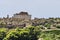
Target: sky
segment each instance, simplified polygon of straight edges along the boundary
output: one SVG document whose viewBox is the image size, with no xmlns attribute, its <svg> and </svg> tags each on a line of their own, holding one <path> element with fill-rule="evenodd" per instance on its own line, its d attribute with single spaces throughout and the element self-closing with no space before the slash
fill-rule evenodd
<svg viewBox="0 0 60 40">
<path fill-rule="evenodd" d="M 36 17 L 39 18 L 43 18 L 56 17 L 60 17 L 60 0 L 0 0 L 0 18 L 5 17 L 8 15 L 11 17 L 14 15 L 12 14 L 18 13 L 22 11 L 23 11 L 27 12 L 32 15 L 32 18 Z"/>
</svg>

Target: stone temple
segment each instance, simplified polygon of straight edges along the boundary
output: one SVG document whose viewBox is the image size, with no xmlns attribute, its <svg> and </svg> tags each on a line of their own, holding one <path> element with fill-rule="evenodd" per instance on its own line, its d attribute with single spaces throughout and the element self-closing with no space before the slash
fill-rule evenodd
<svg viewBox="0 0 60 40">
<path fill-rule="evenodd" d="M 21 13 L 17 13 L 13 15 L 13 18 L 16 18 L 24 20 L 31 20 L 31 15 L 28 14 L 28 12 L 19 12 Z"/>
</svg>

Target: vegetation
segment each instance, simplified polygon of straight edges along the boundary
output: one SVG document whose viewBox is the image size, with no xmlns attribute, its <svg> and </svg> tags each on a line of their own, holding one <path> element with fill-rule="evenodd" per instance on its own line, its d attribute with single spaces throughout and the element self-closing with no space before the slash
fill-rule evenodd
<svg viewBox="0 0 60 40">
<path fill-rule="evenodd" d="M 41 28 L 32 26 L 31 27 L 21 28 L 9 29 L 9 30 L 6 28 L 1 28 L 0 31 L 0 40 L 38 40 L 38 34 L 39 36 L 41 31 L 39 29 Z"/>
<path fill-rule="evenodd" d="M 0 29 L 0 40 L 37 40 L 41 38 L 44 40 L 60 40 L 60 30 L 56 30 L 46 31 L 42 31 L 40 27 L 40 26 L 33 27 L 35 26 L 30 26 L 28 27 L 22 28 L 18 28 L 18 27 L 14 29 L 1 28 Z"/>
<path fill-rule="evenodd" d="M 15 26 L 15 29 L 14 26 L 12 26 L 13 28 L 10 27 L 11 24 L 10 25 L 7 24 L 7 22 L 4 22 L 5 20 L 4 21 L 0 20 L 0 40 L 37 40 L 42 38 L 42 40 L 60 40 L 60 18 L 49 18 L 49 19 L 44 19 L 44 18 L 43 19 L 34 19 L 35 20 L 25 21 L 25 22 L 23 21 L 23 23 L 27 22 L 27 23 L 31 23 L 32 25 L 31 26 L 30 25 L 26 27 L 22 27 L 20 28 L 20 27 L 17 27 Z M 19 22 L 19 23 L 22 23 L 22 22 L 20 22 L 20 20 L 17 22 L 17 20 L 14 21 L 12 20 L 12 21 L 10 20 L 9 23 L 13 23 L 14 22 L 14 23 L 18 23 Z M 9 28 L 6 27 L 7 25 L 9 26 Z M 9 29 L 10 28 L 10 29 Z"/>
</svg>

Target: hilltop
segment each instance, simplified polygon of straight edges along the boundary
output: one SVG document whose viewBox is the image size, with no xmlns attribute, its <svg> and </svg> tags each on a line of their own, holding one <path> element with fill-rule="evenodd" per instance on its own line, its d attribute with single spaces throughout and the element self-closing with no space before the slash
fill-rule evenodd
<svg viewBox="0 0 60 40">
<path fill-rule="evenodd" d="M 31 15 L 28 14 L 28 12 L 20 12 L 15 14 L 13 14 L 15 15 L 10 18 L 9 19 L 9 15 L 7 15 L 7 18 L 0 18 L 0 27 L 13 28 L 17 27 L 21 27 L 34 26 L 39 26 L 43 29 L 53 29 L 60 28 L 60 18 L 47 18 L 49 19 L 43 18 L 37 18 L 31 19 Z"/>
</svg>

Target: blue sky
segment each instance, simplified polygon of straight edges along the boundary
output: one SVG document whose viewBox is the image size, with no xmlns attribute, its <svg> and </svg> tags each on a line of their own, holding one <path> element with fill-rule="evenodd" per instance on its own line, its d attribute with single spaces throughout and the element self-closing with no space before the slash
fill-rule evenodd
<svg viewBox="0 0 60 40">
<path fill-rule="evenodd" d="M 32 15 L 32 17 L 44 18 L 42 17 L 46 18 L 53 17 L 60 17 L 60 0 L 0 0 L 0 17 L 6 17 L 7 13 L 8 15 L 9 13 L 10 17 L 14 15 L 12 14 L 18 13 L 22 11 L 25 11 Z"/>
</svg>

